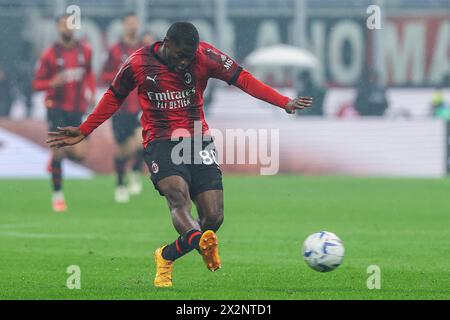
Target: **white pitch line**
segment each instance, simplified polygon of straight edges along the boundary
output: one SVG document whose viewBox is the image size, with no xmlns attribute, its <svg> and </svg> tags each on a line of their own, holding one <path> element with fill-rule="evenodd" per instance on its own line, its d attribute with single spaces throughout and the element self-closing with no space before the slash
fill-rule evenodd
<svg viewBox="0 0 450 320">
<path fill-rule="evenodd" d="M 0 224 L 0 229 L 10 229 L 21 228 L 34 227 L 47 226 L 50 224 L 42 223 L 31 223 L 25 224 L 25 223 L 23 224 Z"/>
<path fill-rule="evenodd" d="M 44 233 L 33 233 L 13 231 L 0 230 L 0 237 L 7 238 L 13 238 L 46 239 L 74 239 L 93 240 L 122 241 L 125 239 L 128 241 L 137 241 L 139 242 L 146 241 L 150 238 L 148 234 L 130 234 L 130 236 L 116 236 L 118 235 L 111 236 L 107 236 L 95 234 L 78 234 Z"/>
<path fill-rule="evenodd" d="M 52 239 L 100 239 L 109 240 L 110 238 L 97 235 L 87 234 L 63 234 L 41 233 L 31 233 L 12 231 L 0 231 L 0 237 L 6 237 L 25 238 L 29 238 Z"/>
</svg>

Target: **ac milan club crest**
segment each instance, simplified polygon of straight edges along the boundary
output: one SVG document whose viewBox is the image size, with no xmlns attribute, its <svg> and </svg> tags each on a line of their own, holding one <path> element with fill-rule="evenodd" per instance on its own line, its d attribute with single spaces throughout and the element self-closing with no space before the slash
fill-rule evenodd
<svg viewBox="0 0 450 320">
<path fill-rule="evenodd" d="M 151 170 L 153 174 L 155 174 L 159 171 L 159 167 L 158 164 L 153 161 L 151 166 Z"/>
<path fill-rule="evenodd" d="M 192 75 L 188 72 L 187 71 L 184 75 L 184 80 L 185 84 L 189 85 L 190 84 L 192 83 Z"/>
</svg>

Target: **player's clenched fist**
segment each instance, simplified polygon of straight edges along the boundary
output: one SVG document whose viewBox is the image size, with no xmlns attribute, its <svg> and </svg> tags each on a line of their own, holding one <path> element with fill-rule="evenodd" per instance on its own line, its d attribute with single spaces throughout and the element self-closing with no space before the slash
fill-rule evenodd
<svg viewBox="0 0 450 320">
<path fill-rule="evenodd" d="M 296 109 L 297 109 L 301 110 L 312 106 L 313 101 L 313 97 L 298 97 L 300 98 L 293 99 L 288 102 L 284 108 L 285 108 L 286 112 L 290 114 L 294 114 Z"/>
<path fill-rule="evenodd" d="M 58 127 L 58 132 L 48 132 L 49 138 L 45 141 L 50 147 L 59 148 L 66 146 L 74 145 L 82 141 L 85 137 L 80 131 L 79 127 Z"/>
</svg>

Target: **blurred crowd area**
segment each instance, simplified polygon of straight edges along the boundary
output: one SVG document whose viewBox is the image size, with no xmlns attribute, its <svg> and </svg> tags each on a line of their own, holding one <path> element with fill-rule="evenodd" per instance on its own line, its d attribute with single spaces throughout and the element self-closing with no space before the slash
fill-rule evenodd
<svg viewBox="0 0 450 320">
<path fill-rule="evenodd" d="M 299 95 L 314 96 L 314 107 L 299 116 L 331 116 L 339 118 L 370 116 L 384 116 L 389 114 L 391 100 L 388 91 L 398 89 L 427 93 L 419 99 L 427 111 L 423 115 L 450 120 L 450 101 L 448 92 L 450 85 L 450 0 L 380 0 L 376 1 L 356 0 L 189 0 L 182 1 L 168 0 L 81 0 L 77 1 L 53 0 L 0 0 L 0 33 L 2 48 L 0 55 L 0 117 L 11 117 L 15 108 L 22 108 L 21 118 L 33 117 L 37 100 L 31 86 L 37 61 L 43 50 L 54 42 L 57 36 L 54 19 L 73 4 L 81 8 L 81 28 L 76 35 L 90 44 L 94 52 L 93 63 L 95 73 L 99 74 L 107 57 L 108 49 L 121 38 L 120 17 L 127 12 L 136 12 L 142 22 L 140 33 L 143 40 L 149 42 L 162 39 L 169 25 L 174 21 L 189 20 L 197 26 L 203 40 L 210 42 L 226 52 L 268 84 L 278 88 L 290 88 Z M 246 57 L 256 50 L 282 43 L 307 50 L 315 56 L 320 63 L 314 67 L 271 66 L 254 68 L 247 64 Z M 381 30 L 371 30 L 367 27 L 368 7 L 373 4 L 381 8 Z M 337 93 L 341 89 L 353 89 L 352 98 L 327 102 L 332 107 L 326 107 L 327 96 L 332 92 Z M 222 84 L 214 82 L 206 94 L 206 109 L 214 105 L 215 90 L 220 89 Z M 402 112 L 409 118 L 409 111 L 406 107 Z"/>
</svg>

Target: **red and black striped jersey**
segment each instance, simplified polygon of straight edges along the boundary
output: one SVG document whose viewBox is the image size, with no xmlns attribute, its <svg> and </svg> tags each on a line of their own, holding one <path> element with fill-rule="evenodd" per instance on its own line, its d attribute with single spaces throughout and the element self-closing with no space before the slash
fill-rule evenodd
<svg viewBox="0 0 450 320">
<path fill-rule="evenodd" d="M 163 42 L 157 42 L 152 45 L 143 47 L 132 54 L 122 66 L 116 75 L 110 87 L 104 95 L 93 112 L 80 126 L 80 131 L 84 136 L 88 135 L 116 112 L 125 98 L 137 87 L 139 102 L 143 113 L 141 119 L 144 146 L 154 140 L 166 140 L 176 137 L 190 137 L 196 134 L 208 135 L 209 129 L 204 117 L 203 106 L 203 94 L 209 78 L 216 78 L 234 85 L 252 96 L 277 106 L 285 108 L 290 99 L 255 78 L 224 53 L 204 42 L 200 43 L 190 67 L 182 72 L 173 71 L 155 54 Z M 194 130 L 196 122 L 199 123 L 200 130 Z"/>
<path fill-rule="evenodd" d="M 111 90 L 120 98 L 124 98 L 137 86 L 140 104 L 143 111 L 141 122 L 143 129 L 144 144 L 156 139 L 171 139 L 172 135 L 183 136 L 189 136 L 194 134 L 194 121 L 200 121 L 203 135 L 208 133 L 208 126 L 204 118 L 203 105 L 203 94 L 209 78 L 217 78 L 232 84 L 237 78 L 242 68 L 234 61 L 226 55 L 211 45 L 204 42 L 200 43 L 190 67 L 181 73 L 173 71 L 155 54 L 162 42 L 157 42 L 152 45 L 143 47 L 130 56 L 118 72 L 111 86 Z"/>
<path fill-rule="evenodd" d="M 109 52 L 108 57 L 104 65 L 102 73 L 100 79 L 102 83 L 109 86 L 112 82 L 116 74 L 120 67 L 126 60 L 129 56 L 142 46 L 142 43 L 140 43 L 136 46 L 130 46 L 126 44 L 122 41 L 121 41 L 111 47 Z M 139 102 L 137 94 L 137 89 L 134 89 L 128 96 L 124 101 L 119 112 L 126 112 L 136 114 L 140 112 Z"/>
<path fill-rule="evenodd" d="M 53 45 L 44 51 L 38 63 L 37 68 L 33 82 L 33 88 L 37 91 L 46 91 L 45 104 L 47 108 L 55 108 L 62 109 L 69 112 L 85 112 L 91 98 L 95 93 L 95 77 L 91 67 L 92 53 L 90 46 L 83 42 L 77 42 L 75 46 L 71 48 L 67 48 L 58 42 Z M 61 73 L 64 75 L 64 85 L 57 87 L 52 87 L 51 84 L 52 79 Z"/>
</svg>

